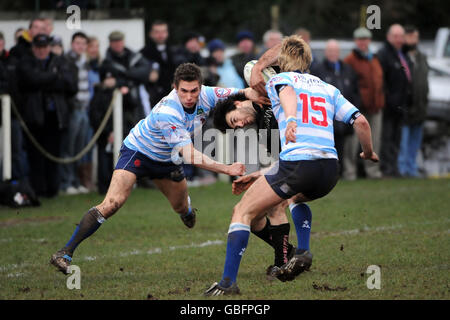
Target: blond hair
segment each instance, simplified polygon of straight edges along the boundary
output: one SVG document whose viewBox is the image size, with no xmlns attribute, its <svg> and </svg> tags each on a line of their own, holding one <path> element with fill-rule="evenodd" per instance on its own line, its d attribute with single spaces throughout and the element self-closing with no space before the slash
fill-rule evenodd
<svg viewBox="0 0 450 320">
<path fill-rule="evenodd" d="M 282 72 L 286 72 L 295 71 L 305 72 L 309 69 L 312 59 L 311 49 L 307 43 L 303 40 L 301 36 L 293 35 L 288 37 L 283 40 L 280 54 L 278 59 L 280 68 Z"/>
</svg>

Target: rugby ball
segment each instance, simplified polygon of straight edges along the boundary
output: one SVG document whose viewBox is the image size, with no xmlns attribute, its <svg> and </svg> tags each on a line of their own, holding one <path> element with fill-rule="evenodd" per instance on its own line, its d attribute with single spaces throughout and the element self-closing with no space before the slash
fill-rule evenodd
<svg viewBox="0 0 450 320">
<path fill-rule="evenodd" d="M 248 85 L 250 86 L 250 79 L 252 70 L 254 66 L 257 62 L 257 60 L 252 60 L 248 62 L 247 62 L 244 68 L 244 77 Z M 266 82 L 273 76 L 277 74 L 275 70 L 272 67 L 268 67 L 264 69 L 263 68 L 262 73 L 263 77 L 265 82 Z"/>
</svg>

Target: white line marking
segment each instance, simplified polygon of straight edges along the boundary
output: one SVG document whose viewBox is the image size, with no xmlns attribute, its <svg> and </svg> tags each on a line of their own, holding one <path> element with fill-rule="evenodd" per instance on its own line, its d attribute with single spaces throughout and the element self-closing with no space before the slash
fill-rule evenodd
<svg viewBox="0 0 450 320">
<path fill-rule="evenodd" d="M 224 241 L 218 240 L 210 240 L 198 244 L 192 243 L 189 245 L 171 246 L 164 250 L 165 251 L 169 250 L 170 251 L 183 249 L 194 248 L 201 248 L 213 245 L 220 245 L 224 244 Z M 118 256 L 122 257 L 126 257 L 132 255 L 138 255 L 149 254 L 147 255 L 163 253 L 163 249 L 159 248 L 153 248 L 146 251 L 136 250 L 125 252 L 119 253 Z M 23 263 L 19 265 L 15 264 L 11 264 L 0 266 L 0 272 L 5 272 L 17 269 L 27 268 L 37 266 L 37 264 Z M 94 261 L 103 257 L 89 256 L 76 257 L 77 260 L 86 261 Z M 11 273 L 6 276 L 10 277 Z M 107 256 L 108 259 L 111 256 Z"/>
</svg>

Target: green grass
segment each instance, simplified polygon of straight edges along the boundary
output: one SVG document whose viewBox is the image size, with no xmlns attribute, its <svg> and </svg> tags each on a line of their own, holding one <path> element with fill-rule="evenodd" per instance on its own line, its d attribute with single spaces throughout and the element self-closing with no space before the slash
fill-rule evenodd
<svg viewBox="0 0 450 320">
<path fill-rule="evenodd" d="M 231 194 L 229 184 L 219 183 L 212 186 L 190 189 L 190 195 L 199 212 L 196 227 L 191 230 L 185 228 L 178 216 L 171 211 L 167 202 L 157 190 L 135 189 L 124 207 L 78 248 L 73 262 L 81 268 L 81 290 L 66 289 L 66 277 L 52 268 L 48 263 L 50 255 L 65 244 L 85 211 L 102 200 L 99 195 L 62 196 L 56 199 L 44 200 L 41 207 L 16 210 L 0 207 L 0 299 L 145 299 L 150 295 L 158 299 L 204 299 L 201 294 L 212 282 L 220 279 L 226 252 L 226 236 L 233 206 L 239 198 Z M 251 235 L 248 248 L 242 260 L 238 281 L 242 295 L 233 299 L 450 299 L 450 180 L 400 180 L 342 182 L 326 197 L 310 203 L 313 214 L 311 247 L 314 257 L 312 269 L 291 282 L 266 281 L 265 269 L 273 260 L 273 250 L 259 239 Z M 366 285 L 369 275 L 365 273 L 369 265 L 381 265 L 381 290 L 369 290 Z M 296 243 L 295 228 L 291 227 L 291 242 Z"/>
</svg>

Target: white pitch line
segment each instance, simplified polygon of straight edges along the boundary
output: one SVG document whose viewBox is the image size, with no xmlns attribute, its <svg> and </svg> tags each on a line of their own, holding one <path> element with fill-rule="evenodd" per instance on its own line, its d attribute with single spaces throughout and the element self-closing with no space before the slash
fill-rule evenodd
<svg viewBox="0 0 450 320">
<path fill-rule="evenodd" d="M 35 242 L 42 243 L 47 241 L 47 239 L 43 238 L 39 239 L 29 238 L 23 238 L 20 240 L 30 241 Z M 13 242 L 13 239 L 11 238 L 2 238 L 1 240 L 0 238 L 0 243 L 3 242 Z"/>
<path fill-rule="evenodd" d="M 362 227 L 364 228 L 356 229 L 346 230 L 338 232 L 320 232 L 312 233 L 311 235 L 312 237 L 319 236 L 331 236 L 352 235 L 372 231 L 379 232 L 400 229 L 404 227 L 404 225 L 398 224 L 399 225 L 387 226 L 382 226 L 374 228 L 373 228 L 366 226 Z"/>
<path fill-rule="evenodd" d="M 224 241 L 218 240 L 213 241 L 207 240 L 209 241 L 200 244 L 196 244 L 192 243 L 189 245 L 173 246 L 169 247 L 169 250 L 174 250 L 190 248 L 200 248 L 212 245 L 220 245 L 224 243 Z"/>
<path fill-rule="evenodd" d="M 411 223 L 405 226 L 405 225 L 400 224 L 389 226 L 381 226 L 373 228 L 366 226 L 362 228 L 358 229 L 345 230 L 338 232 L 320 232 L 312 233 L 310 237 L 333 236 L 352 235 L 367 232 L 380 232 L 399 229 L 415 225 L 425 225 L 442 224 L 450 222 L 450 219 L 446 219 L 442 221 L 426 221 L 418 223 Z M 198 244 L 191 243 L 190 245 L 170 246 L 168 249 L 169 251 L 192 248 L 200 248 L 212 245 L 219 245 L 224 244 L 224 241 L 218 240 L 208 241 Z M 162 253 L 164 251 L 160 248 L 154 248 L 144 252 L 138 250 L 134 250 L 130 252 L 124 252 L 119 254 L 119 256 L 123 257 L 131 255 L 150 254 Z M 21 263 L 21 265 L 13 264 L 0 266 L 0 272 L 35 266 L 36 264 Z M 98 258 L 94 256 L 86 256 L 78 258 L 83 261 L 94 261 Z M 9 238 L 4 239 L 0 239 L 0 241 L 8 242 Z M 44 239 L 34 239 L 37 240 L 46 240 Z"/>
<path fill-rule="evenodd" d="M 164 251 L 168 250 L 169 251 L 192 248 L 201 248 L 213 245 L 219 245 L 224 244 L 224 241 L 218 240 L 209 240 L 200 244 L 191 243 L 190 245 L 172 246 L 165 250 Z M 149 255 L 154 254 L 158 254 L 163 252 L 163 249 L 159 248 L 153 248 L 146 251 L 136 250 L 125 252 L 119 253 L 119 257 L 124 257 L 132 255 L 141 255 L 145 254 Z M 0 266 L 0 272 L 5 272 L 17 269 L 32 267 L 33 266 L 38 266 L 35 264 L 22 263 L 21 265 L 13 264 L 6 265 L 4 266 Z M 83 256 L 76 259 L 83 261 L 94 261 L 99 258 L 95 256 Z M 24 274 L 16 273 L 18 277 Z M 11 273 L 6 276 L 11 277 Z"/>
<path fill-rule="evenodd" d="M 332 232 L 322 231 L 316 232 L 311 234 L 312 237 L 329 236 L 352 235 L 367 232 L 380 232 L 393 230 L 410 227 L 416 225 L 424 226 L 427 225 L 442 224 L 449 223 L 450 219 L 445 219 L 441 221 L 429 221 L 410 223 L 407 225 L 398 224 L 389 226 L 370 227 L 366 225 L 361 228 L 341 231 L 337 232 Z"/>
<path fill-rule="evenodd" d="M 19 272 L 15 272 L 17 273 L 10 273 L 6 276 L 9 278 L 16 277 L 21 277 L 26 274 Z"/>
<path fill-rule="evenodd" d="M 147 251 L 147 254 L 149 254 L 162 253 L 162 249 L 160 248 L 154 248 L 156 249 L 151 249 Z"/>
</svg>

